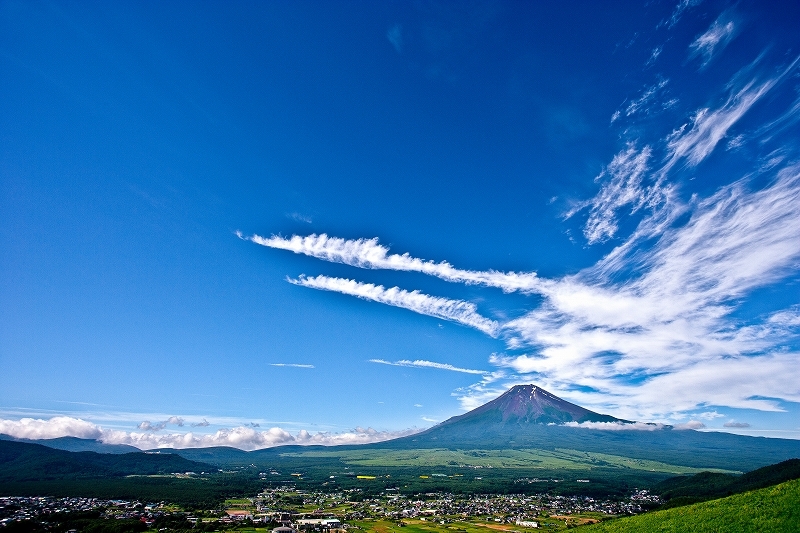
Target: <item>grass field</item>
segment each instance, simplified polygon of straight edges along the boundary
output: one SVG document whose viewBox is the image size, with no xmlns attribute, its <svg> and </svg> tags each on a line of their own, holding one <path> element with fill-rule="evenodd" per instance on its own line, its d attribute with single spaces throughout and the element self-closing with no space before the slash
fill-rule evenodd
<svg viewBox="0 0 800 533">
<path fill-rule="evenodd" d="M 741 473 L 728 470 L 690 467 L 649 460 L 631 458 L 601 453 L 587 452 L 565 449 L 550 450 L 534 449 L 499 450 L 470 450 L 418 449 L 392 451 L 388 450 L 312 451 L 281 454 L 286 457 L 311 458 L 338 458 L 345 464 L 364 467 L 445 467 L 464 466 L 476 468 L 535 469 L 552 470 L 560 469 L 571 470 L 584 470 L 601 467 L 608 468 L 628 469 L 675 474 L 691 474 L 703 471 L 711 471 L 723 473 Z"/>
<path fill-rule="evenodd" d="M 405 526 L 400 526 L 398 522 L 383 520 L 359 521 L 349 521 L 348 523 L 367 533 L 531 533 L 544 530 L 551 531 L 559 531 L 569 529 L 577 525 L 599 521 L 599 516 L 590 515 L 573 515 L 566 517 L 553 516 L 548 518 L 540 518 L 536 520 L 540 524 L 540 528 L 535 529 L 522 527 L 514 524 L 494 523 L 480 520 L 458 521 L 448 521 L 444 525 L 433 519 L 426 521 L 415 519 L 406 519 L 402 521 Z"/>
<path fill-rule="evenodd" d="M 800 532 L 800 480 L 794 480 L 768 488 L 692 505 L 644 514 L 639 516 L 614 520 L 584 528 L 585 533 L 618 533 L 651 532 L 675 533 L 690 531 L 694 533 L 744 533 L 748 532 L 773 533 Z"/>
</svg>

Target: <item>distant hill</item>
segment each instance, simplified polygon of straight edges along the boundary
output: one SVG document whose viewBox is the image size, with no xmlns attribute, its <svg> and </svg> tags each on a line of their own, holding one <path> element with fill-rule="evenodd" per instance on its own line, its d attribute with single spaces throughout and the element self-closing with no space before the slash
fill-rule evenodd
<svg viewBox="0 0 800 533">
<path fill-rule="evenodd" d="M 99 453 L 120 454 L 124 453 L 141 452 L 142 450 L 133 446 L 118 444 L 108 444 L 92 439 L 85 439 L 74 437 L 62 437 L 50 439 L 43 439 L 35 440 L 15 438 L 4 434 L 0 434 L 0 440 L 8 440 L 18 442 L 22 442 L 40 444 L 54 449 L 58 449 L 68 451 L 90 451 Z"/>
<path fill-rule="evenodd" d="M 37 444 L 11 441 L 0 441 L 0 488 L 4 482 L 36 481 L 57 479 L 98 478 L 116 477 L 130 475 L 142 475 L 165 474 L 179 472 L 211 470 L 211 465 L 189 460 L 173 454 L 150 454 L 142 452 L 121 454 L 102 454 L 94 452 L 74 452 L 58 450 Z"/>
<path fill-rule="evenodd" d="M 645 532 L 740 533 L 738 532 L 783 533 L 800 530 L 800 480 L 794 480 L 770 487 L 701 503 L 649 513 L 627 518 L 616 519 L 594 525 L 580 527 L 586 533 L 624 533 Z"/>
<path fill-rule="evenodd" d="M 718 473 L 704 472 L 690 476 L 682 476 L 670 478 L 659 483 L 653 488 L 653 492 L 670 501 L 665 507 L 673 507 L 726 496 L 767 487 L 791 480 L 800 478 L 800 459 L 791 459 L 777 464 L 771 465 L 737 476 Z"/>
</svg>

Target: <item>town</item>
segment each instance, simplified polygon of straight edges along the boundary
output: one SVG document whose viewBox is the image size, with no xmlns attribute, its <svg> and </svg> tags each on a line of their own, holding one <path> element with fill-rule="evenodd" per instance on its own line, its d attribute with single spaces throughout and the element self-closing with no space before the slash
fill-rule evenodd
<svg viewBox="0 0 800 533">
<path fill-rule="evenodd" d="M 587 497 L 542 494 L 528 495 L 515 494 L 501 495 L 459 495 L 447 493 L 433 493 L 405 495 L 392 488 L 377 497 L 365 497 L 358 488 L 332 493 L 297 490 L 293 486 L 265 490 L 252 498 L 229 500 L 217 509 L 203 510 L 182 509 L 167 502 L 149 503 L 124 500 L 107 500 L 92 498 L 0 497 L 0 530 L 8 526 L 38 523 L 46 526 L 58 518 L 77 513 L 100 520 L 126 521 L 139 527 L 125 529 L 129 531 L 196 529 L 206 531 L 233 529 L 278 529 L 282 532 L 309 530 L 330 532 L 350 529 L 373 530 L 379 521 L 402 527 L 411 524 L 427 525 L 426 529 L 466 523 L 487 527 L 486 531 L 514 531 L 594 522 L 613 517 L 638 514 L 661 503 L 658 497 L 645 490 L 637 490 L 624 500 L 603 500 Z M 34 531 L 40 529 L 28 527 L 14 530 Z"/>
</svg>

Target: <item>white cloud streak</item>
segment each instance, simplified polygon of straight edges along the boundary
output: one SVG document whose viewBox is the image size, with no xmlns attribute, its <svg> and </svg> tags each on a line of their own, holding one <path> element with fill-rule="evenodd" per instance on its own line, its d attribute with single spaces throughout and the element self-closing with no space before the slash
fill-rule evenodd
<svg viewBox="0 0 800 533">
<path fill-rule="evenodd" d="M 311 364 L 284 363 L 270 363 L 269 366 L 280 367 L 302 368 L 307 369 L 312 369 L 316 367 Z"/>
<path fill-rule="evenodd" d="M 489 374 L 487 371 L 463 368 L 454 366 L 449 364 L 422 360 L 401 360 L 394 362 L 388 361 L 381 359 L 370 359 L 369 362 L 393 366 L 424 368 L 431 368 L 478 375 Z"/>
<path fill-rule="evenodd" d="M 662 172 L 663 174 L 684 158 L 689 166 L 695 166 L 709 156 L 719 142 L 724 138 L 728 131 L 749 109 L 775 85 L 778 78 L 759 84 L 753 80 L 734 93 L 730 94 L 727 100 L 720 108 L 713 110 L 705 108 L 698 110 L 691 119 L 690 123 L 685 124 L 673 132 L 667 139 L 668 158 Z"/>
<path fill-rule="evenodd" d="M 665 420 L 705 405 L 780 411 L 779 403 L 764 396 L 800 402 L 800 387 L 784 377 L 793 373 L 800 358 L 796 352 L 776 350 L 783 338 L 798 327 L 797 308 L 779 311 L 754 324 L 740 324 L 729 317 L 739 301 L 755 289 L 772 284 L 797 269 L 800 251 L 800 165 L 777 170 L 771 185 L 752 191 L 746 178 L 724 187 L 709 197 L 655 212 L 641 223 L 640 229 L 596 265 L 576 275 L 550 280 L 537 278 L 538 292 L 544 299 L 540 306 L 523 316 L 500 325 L 477 314 L 474 304 L 348 280 L 323 276 L 293 280 L 297 284 L 336 291 L 470 325 L 491 335 L 502 334 L 511 350 L 527 350 L 527 355 L 493 356 L 490 362 L 502 370 L 484 375 L 480 383 L 457 393 L 464 408 L 472 408 L 497 395 L 512 381 L 529 382 L 535 379 L 540 385 L 591 408 L 628 419 Z M 647 196 L 638 178 L 630 175 L 645 172 L 647 157 L 631 146 L 608 172 L 624 187 L 623 176 L 634 193 L 625 197 L 638 209 Z M 315 237 L 312 243 L 320 249 L 308 255 L 341 254 L 350 244 L 357 248 L 346 261 L 354 262 L 368 254 L 377 241 L 337 241 L 332 245 Z M 648 249 L 632 245 L 642 235 L 655 239 Z M 595 393 L 575 393 L 574 386 L 588 387 Z M 385 248 L 377 248 L 379 260 L 386 258 Z M 679 214 L 687 215 L 682 223 L 675 223 Z M 415 361 L 402 361 L 397 366 L 414 365 Z M 402 261 L 418 261 L 405 255 Z M 294 244 L 305 247 L 300 237 Z M 505 376 L 502 369 L 515 372 Z"/>
<path fill-rule="evenodd" d="M 395 287 L 387 289 L 380 285 L 369 284 L 341 278 L 335 278 L 321 275 L 314 277 L 308 277 L 302 276 L 297 279 L 289 279 L 291 283 L 302 286 L 341 293 L 384 304 L 411 310 L 420 314 L 431 316 L 456 322 L 479 330 L 493 337 L 497 335 L 498 329 L 498 323 L 478 314 L 475 304 L 460 300 L 454 300 L 426 295 L 418 291 L 408 291 Z"/>
<path fill-rule="evenodd" d="M 690 46 L 690 58 L 701 56 L 704 58 L 701 65 L 701 69 L 705 68 L 715 55 L 725 48 L 730 41 L 735 37 L 736 31 L 736 25 L 730 11 L 726 11 L 719 16 L 711 25 L 706 32 L 699 36 Z"/>
<path fill-rule="evenodd" d="M 403 42 L 402 27 L 400 24 L 396 24 L 387 31 L 386 37 L 399 55 L 403 49 Z"/>
<path fill-rule="evenodd" d="M 630 205 L 633 214 L 644 206 L 657 204 L 667 192 L 658 187 L 645 187 L 643 181 L 649 168 L 648 164 L 651 157 L 652 150 L 648 145 L 640 150 L 632 143 L 614 157 L 612 161 L 594 181 L 606 180 L 599 194 L 590 201 L 578 203 L 564 215 L 569 218 L 586 207 L 590 209 L 589 216 L 584 228 L 584 235 L 590 244 L 601 242 L 614 236 L 618 229 L 616 212 L 621 208 Z"/>
<path fill-rule="evenodd" d="M 800 387 L 782 378 L 798 361 L 798 354 L 790 352 L 769 353 L 794 325 L 791 310 L 773 314 L 774 318 L 755 325 L 740 325 L 728 317 L 739 299 L 755 289 L 774 283 L 797 267 L 800 250 L 800 167 L 788 167 L 779 172 L 772 185 L 757 191 L 748 190 L 745 181 L 736 182 L 707 199 L 695 203 L 691 217 L 684 226 L 668 228 L 649 251 L 637 249 L 611 255 L 591 269 L 548 286 L 545 302 L 537 309 L 504 325 L 512 348 L 534 349 L 534 355 L 496 356 L 492 362 L 520 373 L 534 372 L 555 378 L 555 390 L 578 384 L 626 398 L 625 403 L 641 407 L 637 415 L 666 416 L 663 399 L 668 397 L 670 409 L 687 411 L 701 404 L 772 410 L 779 409 L 774 401 L 761 399 L 769 391 L 771 396 L 800 402 Z M 611 282 L 634 265 L 640 275 L 622 282 Z M 644 383 L 626 386 L 619 376 L 639 377 Z"/>
<path fill-rule="evenodd" d="M 326 445 L 364 444 L 383 441 L 413 434 L 421 430 L 416 428 L 397 431 L 379 431 L 372 428 L 358 428 L 343 432 L 318 432 L 313 434 L 305 430 L 301 430 L 294 435 L 279 427 L 275 427 L 262 431 L 255 429 L 256 425 L 226 428 L 207 434 L 193 432 L 161 434 L 150 432 L 133 432 L 105 429 L 97 425 L 78 418 L 60 416 L 47 419 L 24 418 L 19 420 L 0 419 L 0 433 L 22 439 L 49 439 L 67 436 L 97 440 L 107 444 L 122 444 L 131 445 L 144 450 L 162 448 L 194 448 L 214 446 L 230 446 L 245 450 L 252 450 L 288 444 L 313 445 Z"/>
<path fill-rule="evenodd" d="M 615 236 L 619 228 L 619 212 L 623 207 L 630 206 L 630 214 L 636 214 L 643 206 L 653 211 L 663 210 L 644 221 L 650 225 L 660 217 L 670 218 L 671 213 L 662 209 L 666 207 L 681 209 L 673 200 L 675 187 L 666 183 L 666 176 L 683 161 L 688 167 L 695 167 L 707 158 L 727 135 L 729 130 L 765 95 L 782 79 L 795 68 L 800 58 L 796 58 L 782 73 L 763 82 L 752 79 L 744 84 L 740 81 L 760 60 L 741 70 L 729 84 L 729 92 L 724 102 L 717 109 L 703 108 L 696 111 L 688 122 L 676 129 L 663 140 L 665 156 L 661 165 L 653 169 L 654 147 L 648 145 L 639 150 L 634 142 L 629 142 L 625 148 L 615 155 L 610 164 L 594 180 L 603 184 L 595 198 L 577 203 L 564 215 L 565 220 L 588 207 L 590 212 L 583 231 L 589 245 L 603 242 Z M 626 116 L 647 108 L 658 92 L 668 81 L 663 80 L 645 91 L 641 97 L 630 104 L 626 110 Z M 612 118 L 612 122 L 622 114 L 618 110 Z M 546 282 L 540 279 L 537 287 L 541 288 Z M 731 142 L 742 144 L 741 140 Z"/>
<path fill-rule="evenodd" d="M 313 234 L 305 237 L 295 235 L 288 239 L 274 235 L 268 238 L 255 235 L 244 237 L 240 232 L 236 232 L 239 237 L 263 246 L 290 251 L 330 262 L 339 263 L 366 269 L 383 269 L 412 272 L 419 272 L 452 282 L 480 285 L 499 288 L 507 292 L 535 292 L 541 283 L 535 272 L 521 272 L 475 271 L 457 269 L 445 261 L 437 263 L 413 257 L 408 254 L 389 254 L 389 249 L 379 243 L 377 238 L 367 239 L 345 239 Z"/>
<path fill-rule="evenodd" d="M 247 237 L 255 243 L 353 267 L 424 273 L 448 281 L 540 295 L 541 303 L 521 317 L 500 324 L 478 314 L 474 304 L 344 279 L 322 276 L 289 280 L 296 284 L 344 293 L 465 324 L 505 340 L 512 355 L 493 355 L 489 362 L 499 370 L 481 375 L 480 382 L 455 392 L 465 409 L 478 406 L 514 384 L 534 382 L 583 406 L 630 420 L 682 420 L 698 409 L 705 413 L 693 415 L 706 420 L 719 407 L 781 411 L 781 401 L 800 402 L 800 384 L 786 377 L 796 375 L 800 355 L 787 339 L 797 339 L 800 313 L 797 307 L 771 310 L 768 316 L 739 318 L 735 313 L 750 294 L 797 273 L 800 260 L 800 166 L 779 149 L 770 153 L 767 163 L 706 195 L 680 200 L 678 186 L 668 180 L 682 168 L 695 169 L 710 156 L 736 123 L 796 68 L 800 58 L 769 79 L 752 76 L 761 57 L 733 77 L 716 106 L 699 109 L 686 124 L 654 142 L 630 141 L 595 179 L 602 184 L 596 198 L 575 204 L 565 217 L 589 210 L 584 233 L 589 244 L 606 241 L 618 233 L 620 211 L 643 212 L 638 227 L 603 259 L 577 274 L 545 280 L 532 273 L 460 270 L 443 261 L 438 263 L 391 253 L 375 239 L 346 240 L 319 235 L 285 237 Z M 796 106 L 762 130 L 746 135 L 750 145 L 796 122 Z M 646 91 L 630 111 L 635 114 L 655 96 Z M 373 360 L 378 363 L 413 367 L 418 362 Z M 702 422 L 693 419 L 679 427 L 702 429 Z M 675 16 L 692 3 L 682 2 Z"/>
<path fill-rule="evenodd" d="M 659 82 L 645 89 L 640 97 L 630 102 L 625 109 L 624 116 L 629 117 L 636 114 L 649 114 L 654 106 L 663 109 L 671 106 L 675 104 L 676 100 L 661 101 L 658 97 L 668 83 L 668 79 L 661 79 Z M 611 123 L 616 121 L 623 114 L 618 110 L 612 117 Z"/>
<path fill-rule="evenodd" d="M 568 422 L 562 425 L 570 427 L 609 431 L 652 431 L 664 429 L 664 424 L 652 424 L 637 422 L 632 423 L 610 422 L 584 422 L 580 423 L 576 422 Z"/>
<path fill-rule="evenodd" d="M 703 1 L 701 0 L 681 0 L 674 9 L 672 14 L 668 20 L 658 25 L 660 26 L 666 24 L 670 30 L 678 22 L 686 10 L 699 4 Z"/>
</svg>

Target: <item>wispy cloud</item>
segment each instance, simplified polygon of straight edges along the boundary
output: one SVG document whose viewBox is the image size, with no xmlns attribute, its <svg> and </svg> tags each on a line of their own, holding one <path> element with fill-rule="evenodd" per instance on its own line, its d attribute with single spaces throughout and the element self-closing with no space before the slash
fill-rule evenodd
<svg viewBox="0 0 800 533">
<path fill-rule="evenodd" d="M 269 366 L 280 367 L 286 367 L 299 368 L 312 369 L 316 367 L 311 364 L 286 363 L 270 363 Z"/>
<path fill-rule="evenodd" d="M 336 292 L 358 297 L 364 299 L 411 310 L 418 313 L 452 321 L 477 329 L 491 336 L 496 336 L 498 331 L 498 323 L 477 313 L 477 308 L 475 304 L 460 300 L 454 300 L 426 295 L 418 291 L 409 291 L 394 287 L 387 289 L 380 285 L 369 284 L 347 279 L 319 275 L 315 277 L 308 277 L 302 276 L 297 279 L 289 279 L 291 283 L 306 287 Z"/>
<path fill-rule="evenodd" d="M 670 17 L 666 21 L 662 22 L 659 26 L 664 25 L 671 29 L 674 25 L 678 23 L 683 14 L 690 8 L 700 4 L 703 0 L 680 0 L 678 4 L 675 7 Z"/>
<path fill-rule="evenodd" d="M 669 171 L 680 159 L 685 159 L 688 165 L 695 166 L 705 159 L 714 149 L 720 140 L 724 138 L 728 131 L 751 107 L 775 85 L 776 78 L 760 84 L 752 81 L 730 95 L 725 103 L 719 108 L 712 110 L 705 108 L 698 110 L 692 117 L 690 121 L 674 131 L 667 139 L 668 158 L 663 171 Z"/>
<path fill-rule="evenodd" d="M 369 362 L 387 365 L 405 367 L 428 368 L 433 368 L 471 374 L 477 374 L 481 375 L 490 373 L 486 371 L 463 368 L 454 366 L 449 364 L 422 360 L 401 360 L 394 362 L 387 361 L 382 359 L 370 359 Z M 421 405 L 415 404 L 415 408 L 417 406 L 421 407 Z"/>
<path fill-rule="evenodd" d="M 687 411 L 701 404 L 776 410 L 775 402 L 756 398 L 767 393 L 792 401 L 800 401 L 800 390 L 778 378 L 797 362 L 798 355 L 790 352 L 769 352 L 785 339 L 791 319 L 767 321 L 751 325 L 739 324 L 729 316 L 739 300 L 754 289 L 773 283 L 794 269 L 800 256 L 800 166 L 782 169 L 771 185 L 760 190 L 748 190 L 746 179 L 723 188 L 712 196 L 693 205 L 691 217 L 684 225 L 667 229 L 650 250 L 632 249 L 621 255 L 611 254 L 593 268 L 550 284 L 544 303 L 528 314 L 503 325 L 513 349 L 533 349 L 533 355 L 495 356 L 494 363 L 518 372 L 550 377 L 558 391 L 580 384 L 619 398 L 620 402 L 640 406 L 638 415 L 665 416 L 663 398 L 669 398 L 670 409 Z M 639 274 L 624 281 L 613 281 L 634 266 Z M 637 377 L 641 383 L 629 387 L 619 376 Z M 790 317 L 790 310 L 772 316 Z"/>
<path fill-rule="evenodd" d="M 717 145 L 748 110 L 766 94 L 798 64 L 797 58 L 783 72 L 763 82 L 751 77 L 747 82 L 742 81 L 759 60 L 739 72 L 728 85 L 728 95 L 716 109 L 702 108 L 696 111 L 689 121 L 668 135 L 657 146 L 647 145 L 639 149 L 636 142 L 630 141 L 625 148 L 615 155 L 611 162 L 594 180 L 602 184 L 600 190 L 594 198 L 574 204 L 563 217 L 567 219 L 584 209 L 589 207 L 589 216 L 585 224 L 583 233 L 589 244 L 603 242 L 615 236 L 618 230 L 619 212 L 624 207 L 630 207 L 630 214 L 636 213 L 643 207 L 662 211 L 645 220 L 644 224 L 652 224 L 665 217 L 661 222 L 670 222 L 672 213 L 662 209 L 666 206 L 679 210 L 684 208 L 673 201 L 674 187 L 668 183 L 667 176 L 683 161 L 690 167 L 696 167 L 711 154 Z M 645 91 L 643 95 L 628 106 L 625 113 L 636 113 L 654 99 L 659 89 L 666 85 L 665 79 Z M 663 163 L 656 162 L 653 154 L 664 150 Z M 743 138 L 737 138 L 733 146 L 743 145 Z M 538 288 L 547 283 L 540 279 Z M 622 116 L 618 110 L 614 117 Z"/>
<path fill-rule="evenodd" d="M 725 48 L 730 41 L 735 37 L 736 31 L 736 25 L 731 11 L 726 11 L 719 16 L 711 25 L 706 32 L 699 36 L 690 46 L 690 59 L 701 55 L 703 59 L 700 69 L 705 68 L 715 55 Z"/>
<path fill-rule="evenodd" d="M 325 235 L 293 236 L 289 239 L 274 235 L 268 238 L 255 235 L 244 237 L 240 232 L 236 232 L 239 237 L 267 247 L 286 250 L 328 261 L 368 269 L 385 269 L 412 272 L 419 272 L 440 278 L 447 281 L 496 287 L 508 292 L 518 291 L 527 292 L 537 291 L 539 284 L 539 279 L 535 272 L 521 272 L 476 271 L 457 269 L 445 261 L 437 263 L 413 257 L 408 254 L 389 254 L 389 249 L 379 243 L 377 238 L 348 240 Z"/>
<path fill-rule="evenodd" d="M 660 97 L 668 83 L 668 79 L 661 79 L 656 83 L 645 88 L 640 96 L 634 100 L 630 101 L 623 111 L 619 111 L 615 112 L 610 121 L 613 123 L 622 116 L 629 117 L 638 114 L 646 115 L 652 113 L 655 106 L 659 111 L 677 104 L 677 100 L 666 100 Z"/>
<path fill-rule="evenodd" d="M 289 218 L 298 222 L 301 222 L 309 224 L 313 222 L 313 220 L 310 216 L 297 212 L 292 212 L 285 215 Z"/>
<path fill-rule="evenodd" d="M 770 146 L 755 166 L 735 175 L 716 177 L 726 184 L 686 198 L 680 187 L 688 169 L 702 177 L 701 164 L 730 133 L 737 122 L 796 69 L 800 57 L 781 70 L 767 75 L 755 75 L 764 55 L 739 71 L 713 100 L 716 104 L 697 110 L 684 126 L 629 140 L 596 178 L 601 188 L 594 198 L 575 203 L 565 217 L 588 211 L 584 234 L 589 245 L 617 237 L 623 212 L 639 214 L 638 225 L 598 262 L 577 273 L 548 279 L 529 273 L 461 270 L 444 261 L 436 262 L 391 253 L 375 239 L 337 239 L 326 235 L 247 237 L 254 243 L 356 267 L 422 273 L 449 281 L 538 295 L 526 314 L 507 321 L 495 321 L 478 314 L 475 304 L 338 278 L 300 278 L 292 283 L 348 294 L 469 325 L 505 341 L 507 353 L 491 355 L 492 373 L 429 362 L 372 360 L 383 365 L 435 367 L 481 375 L 478 382 L 453 392 L 465 409 L 476 407 L 515 384 L 534 382 L 579 404 L 629 420 L 689 420 L 674 427 L 702 429 L 703 421 L 718 418 L 717 407 L 782 411 L 782 402 L 800 402 L 800 389 L 792 379 L 800 360 L 795 341 L 800 335 L 800 312 L 796 306 L 774 308 L 757 317 L 742 305 L 754 292 L 797 274 L 800 261 L 800 165 L 791 155 L 796 140 L 789 135 L 789 146 Z M 800 108 L 794 94 L 765 106 L 765 113 L 774 113 L 779 101 L 791 101 L 794 107 L 759 129 L 737 134 L 735 145 L 759 146 L 797 122 Z M 664 82 L 657 82 L 619 113 L 639 113 L 663 99 Z M 693 3 L 683 1 L 676 9 L 673 19 Z"/>
<path fill-rule="evenodd" d="M 645 64 L 645 66 L 649 66 L 655 63 L 658 58 L 662 52 L 663 50 L 663 46 L 658 46 L 652 50 L 651 54 Z"/>
<path fill-rule="evenodd" d="M 401 53 L 403 49 L 403 42 L 402 27 L 400 24 L 396 24 L 387 31 L 386 37 L 395 49 L 397 53 Z"/>
<path fill-rule="evenodd" d="M 757 102 L 795 69 L 800 60 L 800 56 L 795 59 L 779 74 L 762 82 L 755 78 L 743 83 L 741 79 L 747 75 L 760 60 L 760 58 L 737 74 L 729 85 L 729 93 L 725 102 L 717 109 L 702 108 L 693 115 L 690 121 L 672 132 L 666 139 L 667 155 L 665 164 L 661 171 L 662 177 L 684 158 L 689 166 L 696 166 L 709 156 L 719 142 L 724 138 L 731 127 Z"/>
<path fill-rule="evenodd" d="M 666 189 L 645 186 L 644 181 L 648 171 L 652 151 L 649 145 L 639 149 L 631 142 L 626 148 L 615 156 L 612 161 L 594 180 L 604 182 L 600 191 L 592 200 L 577 203 L 565 214 L 565 218 L 570 218 L 584 208 L 589 207 L 589 216 L 584 228 L 584 235 L 590 244 L 601 242 L 615 235 L 618 229 L 616 211 L 628 205 L 633 214 L 645 205 L 652 205 L 662 200 L 662 196 L 667 193 Z"/>
<path fill-rule="evenodd" d="M 245 450 L 252 450 L 288 444 L 313 445 L 329 445 L 364 444 L 383 441 L 413 434 L 421 430 L 417 428 L 394 431 L 379 431 L 372 428 L 357 427 L 351 430 L 342 432 L 323 432 L 311 433 L 302 429 L 294 435 L 278 426 L 265 430 L 257 430 L 259 424 L 255 423 L 231 428 L 224 428 L 209 434 L 191 432 L 177 433 L 131 432 L 107 429 L 82 419 L 63 416 L 47 419 L 24 418 L 19 420 L 0 419 L 0 433 L 16 438 L 31 439 L 49 439 L 67 436 L 97 440 L 109 444 L 128 444 L 142 449 L 169 448 L 193 448 L 215 446 L 230 446 Z"/>
</svg>

